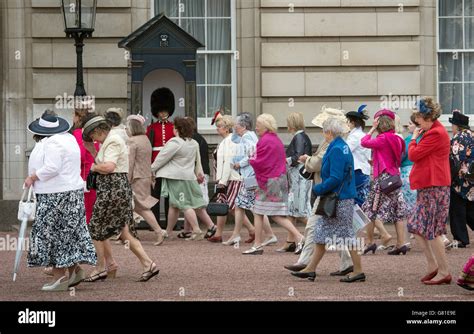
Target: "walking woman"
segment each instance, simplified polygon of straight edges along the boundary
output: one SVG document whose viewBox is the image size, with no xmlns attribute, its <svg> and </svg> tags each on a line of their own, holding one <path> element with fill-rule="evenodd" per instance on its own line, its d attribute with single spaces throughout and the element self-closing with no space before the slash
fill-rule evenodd
<svg viewBox="0 0 474 334">
<path fill-rule="evenodd" d="M 193 125 L 188 119 L 177 117 L 174 122 L 174 137 L 164 145 L 160 153 L 156 158 L 151 167 L 157 178 L 161 178 L 162 186 L 161 193 L 163 197 L 169 198 L 170 207 L 168 214 L 168 219 L 167 234 L 171 235 L 179 216 L 179 212 L 183 210 L 186 221 L 191 225 L 193 231 L 191 236 L 185 240 L 202 240 L 205 234 L 200 230 L 196 215 L 204 222 L 208 224 L 208 229 L 213 230 L 214 226 L 205 209 L 207 205 L 204 199 L 198 182 L 204 182 L 204 175 L 202 169 L 199 151 L 199 145 L 196 141 L 192 139 L 193 133 Z"/>
<path fill-rule="evenodd" d="M 95 157 L 95 161 L 90 170 L 97 173 L 96 185 L 97 197 L 89 227 L 90 233 L 95 245 L 98 260 L 96 268 L 85 281 L 92 282 L 105 279 L 109 276 L 115 276 L 117 265 L 113 259 L 109 260 L 109 266 L 113 265 L 114 269 L 106 268 L 105 247 L 111 247 L 107 244 L 110 237 L 118 235 L 120 240 L 127 243 L 131 250 L 137 257 L 141 263 L 144 271 L 137 281 L 144 282 L 159 274 L 157 264 L 147 255 L 140 242 L 135 236 L 132 203 L 132 190 L 128 178 L 129 166 L 128 151 L 125 143 L 121 136 L 110 132 L 111 128 L 104 117 L 91 114 L 86 117 L 83 129 L 83 140 L 88 141 L 96 141 L 102 144 L 100 149 Z"/>
<path fill-rule="evenodd" d="M 154 206 L 158 204 L 159 200 L 151 196 L 151 191 L 153 174 L 151 170 L 150 161 L 152 153 L 152 148 L 144 126 L 145 120 L 143 116 L 139 115 L 130 115 L 127 119 L 126 131 L 130 138 L 128 139 L 129 155 L 129 167 L 128 178 L 131 185 L 134 196 L 134 211 L 142 217 L 154 231 L 157 238 L 154 244 L 157 246 L 162 244 L 166 233 L 159 225 L 151 209 Z"/>
<path fill-rule="evenodd" d="M 453 239 L 452 248 L 464 248 L 469 245 L 468 225 L 474 231 L 474 180 L 470 180 L 466 179 L 466 174 L 468 174 L 474 161 L 474 140 L 473 135 L 469 127 L 469 117 L 464 115 L 459 112 L 454 112 L 453 117 L 448 119 L 452 125 L 453 135 L 451 142 L 450 161 L 452 178 L 451 183 L 450 208 L 449 214 L 450 226 Z"/>
<path fill-rule="evenodd" d="M 238 171 L 243 179 L 255 178 L 255 173 L 252 167 L 249 163 L 249 158 L 254 154 L 258 138 L 254 131 L 252 131 L 253 123 L 250 114 L 246 113 L 242 113 L 237 117 L 234 128 L 234 132 L 232 136 L 232 141 L 238 145 L 237 150 L 237 154 L 233 160 L 233 168 Z M 240 233 L 243 225 L 249 232 L 249 237 L 244 243 L 252 243 L 255 239 L 255 229 L 246 216 L 245 210 L 252 211 L 255 201 L 255 190 L 246 188 L 243 181 L 235 201 L 235 224 L 233 232 L 231 236 L 227 241 L 223 242 L 224 245 L 233 245 L 241 241 Z M 265 216 L 263 229 L 265 234 L 269 235 L 268 240 L 277 240 L 272 230 L 267 216 Z"/>
<path fill-rule="evenodd" d="M 263 218 L 266 214 L 276 222 L 287 230 L 297 243 L 295 251 L 299 253 L 304 245 L 304 237 L 296 228 L 288 218 L 288 182 L 286 170 L 286 157 L 283 144 L 276 133 L 277 129 L 277 123 L 273 116 L 269 114 L 262 114 L 257 118 L 256 127 L 256 133 L 260 138 L 256 146 L 256 153 L 250 160 L 250 165 L 253 167 L 258 185 L 256 192 L 256 198 L 254 208 L 255 239 L 254 246 L 248 250 L 243 252 L 244 255 L 259 255 L 263 254 L 262 233 L 263 235 Z"/>
<path fill-rule="evenodd" d="M 33 187 L 37 197 L 36 217 L 31 231 L 28 258 L 28 267 L 52 267 L 53 281 L 43 286 L 41 290 L 46 291 L 65 291 L 81 282 L 84 278 L 84 273 L 78 264 L 86 264 L 95 265 L 97 260 L 93 243 L 87 229 L 84 201 L 83 182 L 80 169 L 81 153 L 75 139 L 71 134 L 67 133 L 70 127 L 66 120 L 59 117 L 43 114 L 43 116 L 30 124 L 27 129 L 35 135 L 37 140 L 42 140 L 42 145 L 34 148 L 29 161 L 29 174 L 24 183 L 25 187 Z M 70 277 L 65 276 L 67 270 Z"/>
<path fill-rule="evenodd" d="M 312 181 L 302 177 L 299 171 L 303 164 L 298 161 L 301 156 L 306 155 L 310 156 L 312 153 L 312 143 L 305 131 L 304 119 L 302 113 L 291 113 L 287 118 L 287 124 L 288 130 L 293 136 L 293 137 L 286 151 L 287 162 L 288 166 L 288 173 L 289 189 L 288 204 L 289 216 L 293 223 L 296 223 L 299 218 L 306 224 L 309 216 L 311 215 L 311 189 Z M 280 252 L 294 252 L 296 245 L 295 240 L 288 236 L 286 243 L 283 247 L 277 250 Z"/>
<path fill-rule="evenodd" d="M 326 245 L 335 244 L 334 240 L 342 240 L 343 243 L 337 242 L 337 246 L 342 249 L 348 248 L 354 265 L 352 273 L 341 279 L 340 282 L 352 283 L 366 280 L 366 276 L 362 271 L 361 262 L 361 258 L 358 252 L 352 221 L 354 204 L 354 200 L 357 196 L 355 184 L 354 171 L 354 162 L 352 154 L 348 146 L 341 136 L 345 131 L 340 121 L 335 118 L 330 118 L 323 123 L 323 133 L 325 140 L 329 145 L 322 161 L 321 176 L 322 182 L 312 187 L 316 196 L 322 196 L 332 193 L 338 193 L 336 216 L 332 218 L 326 216 L 322 216 L 317 220 L 314 240 L 315 248 L 310 262 L 307 267 L 298 272 L 292 272 L 292 275 L 301 278 L 307 278 L 314 281 L 316 277 L 316 270 L 326 251 Z"/>
<path fill-rule="evenodd" d="M 96 153 L 99 149 L 98 143 L 85 143 L 82 138 L 82 128 L 83 122 L 86 116 L 87 116 L 91 109 L 84 105 L 79 108 L 75 109 L 73 120 L 74 125 L 74 129 L 72 132 L 72 134 L 75 138 L 79 146 L 81 154 L 81 176 L 84 181 L 85 182 L 90 171 L 90 169 L 94 161 L 94 157 L 92 155 L 89 150 Z M 86 214 L 86 221 L 88 225 L 92 216 L 93 207 L 96 199 L 96 193 L 95 189 L 88 189 L 84 186 L 84 198 Z"/>
<path fill-rule="evenodd" d="M 409 176 L 412 170 L 413 162 L 409 160 L 408 155 L 408 146 L 412 139 L 414 130 L 418 125 L 415 120 L 415 116 L 412 114 L 408 123 L 408 130 L 409 134 L 405 139 L 406 152 L 403 157 L 400 170 L 401 171 L 402 187 L 402 192 L 409 211 L 411 212 L 415 206 L 416 200 L 416 190 L 412 190 L 410 186 Z"/>
<path fill-rule="evenodd" d="M 370 177 L 371 167 L 369 161 L 371 158 L 371 152 L 369 149 L 362 147 L 361 140 L 366 134 L 364 133 L 365 123 L 369 118 L 365 109 L 367 105 L 363 105 L 359 107 L 358 111 L 352 111 L 347 113 L 346 116 L 350 130 L 346 141 L 351 150 L 354 160 L 355 180 L 357 193 L 356 204 L 362 206 L 365 201 L 370 190 Z"/>
<path fill-rule="evenodd" d="M 414 131 L 408 150 L 409 158 L 414 163 L 410 177 L 410 184 L 412 188 L 417 190 L 417 200 L 413 214 L 408 217 L 408 231 L 414 234 L 417 242 L 423 249 L 427 262 L 427 274 L 420 280 L 426 285 L 450 284 L 452 278 L 449 272 L 442 235 L 446 233 L 446 224 L 449 210 L 451 178 L 449 162 L 450 144 L 450 138 L 445 128 L 438 120 L 441 114 L 441 109 L 438 103 L 434 102 L 432 98 L 425 97 L 419 101 L 415 113 L 415 120 L 421 126 Z M 417 143 L 417 138 L 422 134 L 421 140 Z"/>
<path fill-rule="evenodd" d="M 217 164 L 216 179 L 216 187 L 222 191 L 217 198 L 217 202 L 227 204 L 229 207 L 229 213 L 235 216 L 235 201 L 241 187 L 242 182 L 241 177 L 237 171 L 232 167 L 233 163 L 233 159 L 236 155 L 237 151 L 237 145 L 232 142 L 232 131 L 234 123 L 230 115 L 224 115 L 216 121 L 217 132 L 223 139 L 218 147 L 216 157 Z M 214 236 L 207 239 L 209 241 L 222 243 L 222 233 L 228 216 L 217 216 L 217 230 Z"/>
<path fill-rule="evenodd" d="M 387 253 L 390 255 L 406 254 L 409 249 L 405 242 L 405 220 L 408 214 L 408 210 L 400 188 L 397 189 L 387 194 L 381 191 L 381 183 L 387 179 L 394 175 L 400 175 L 401 158 L 405 150 L 404 140 L 394 132 L 394 126 L 395 114 L 386 108 L 376 113 L 374 122 L 372 128 L 367 135 L 362 138 L 361 143 L 363 147 L 372 149 L 374 183 L 366 201 L 361 208 L 371 221 L 367 227 L 367 231 L 368 245 L 364 251 L 365 254 L 370 251 L 374 253 L 377 248 L 373 236 L 374 226 L 376 226 L 382 234 L 383 246 L 387 246 L 391 238 L 383 226 L 383 223 L 394 223 L 397 235 L 397 240 L 396 247 Z M 379 132 L 376 138 L 372 140 L 372 135 L 375 131 Z"/>
</svg>

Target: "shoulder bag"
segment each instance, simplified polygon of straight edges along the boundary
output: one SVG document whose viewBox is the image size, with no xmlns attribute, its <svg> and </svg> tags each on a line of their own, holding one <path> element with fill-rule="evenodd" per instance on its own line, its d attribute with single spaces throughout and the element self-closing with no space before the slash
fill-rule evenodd
<svg viewBox="0 0 474 334">
<path fill-rule="evenodd" d="M 337 193 L 333 192 L 326 195 L 320 196 L 320 200 L 315 213 L 318 215 L 325 216 L 331 218 L 335 218 L 337 209 L 338 198 L 341 191 L 347 178 L 347 175 L 343 180 L 343 181 Z M 350 166 L 348 174 L 350 177 L 352 174 L 352 166 Z"/>
</svg>

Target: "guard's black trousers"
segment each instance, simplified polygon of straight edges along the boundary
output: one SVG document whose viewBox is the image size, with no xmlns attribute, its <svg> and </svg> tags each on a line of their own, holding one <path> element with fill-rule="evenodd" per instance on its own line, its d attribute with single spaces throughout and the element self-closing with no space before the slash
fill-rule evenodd
<svg viewBox="0 0 474 334">
<path fill-rule="evenodd" d="M 474 231 L 474 202 L 468 200 L 463 198 L 451 189 L 450 204 L 449 215 L 451 232 L 454 239 L 466 245 L 470 244 L 469 243 L 469 237 L 467 227 L 468 225 Z"/>
<path fill-rule="evenodd" d="M 165 214 L 165 218 L 164 222 L 160 221 L 160 209 L 161 203 L 158 203 L 151 209 L 157 221 L 162 229 L 166 229 L 168 220 L 169 202 L 169 201 L 168 197 L 164 198 Z M 152 196 L 156 198 L 161 200 L 161 191 L 162 179 L 160 178 L 156 178 L 154 187 L 152 190 Z"/>
</svg>

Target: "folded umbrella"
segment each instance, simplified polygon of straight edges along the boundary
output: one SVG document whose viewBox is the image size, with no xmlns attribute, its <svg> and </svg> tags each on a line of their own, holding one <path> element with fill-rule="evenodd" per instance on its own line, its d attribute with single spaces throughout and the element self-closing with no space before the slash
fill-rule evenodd
<svg viewBox="0 0 474 334">
<path fill-rule="evenodd" d="M 29 220 L 33 221 L 35 217 L 36 205 L 36 200 L 31 186 L 28 191 L 28 197 L 26 198 L 27 189 L 24 189 L 19 205 L 18 218 L 21 222 L 19 233 L 18 242 L 18 246 L 16 252 L 13 274 L 13 281 L 16 281 L 17 274 L 21 258 L 23 248 L 24 240 L 27 224 Z"/>
</svg>

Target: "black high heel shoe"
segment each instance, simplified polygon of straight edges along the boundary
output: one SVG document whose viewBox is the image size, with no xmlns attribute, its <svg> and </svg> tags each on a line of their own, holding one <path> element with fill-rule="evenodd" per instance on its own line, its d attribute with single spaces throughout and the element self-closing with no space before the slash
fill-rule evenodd
<svg viewBox="0 0 474 334">
<path fill-rule="evenodd" d="M 314 281 L 316 277 L 316 273 L 314 272 L 291 272 L 291 276 L 292 275 L 299 278 L 305 279 L 305 278 L 309 280 Z"/>
<path fill-rule="evenodd" d="M 371 244 L 367 246 L 366 247 L 363 252 L 364 255 L 371 251 L 373 255 L 377 249 L 377 245 L 374 243 L 372 244 Z"/>
<path fill-rule="evenodd" d="M 405 256 L 408 250 L 409 252 L 409 248 L 405 245 L 404 244 L 401 248 L 396 247 L 392 250 L 387 253 L 389 255 L 400 255 L 402 252 Z"/>
</svg>

